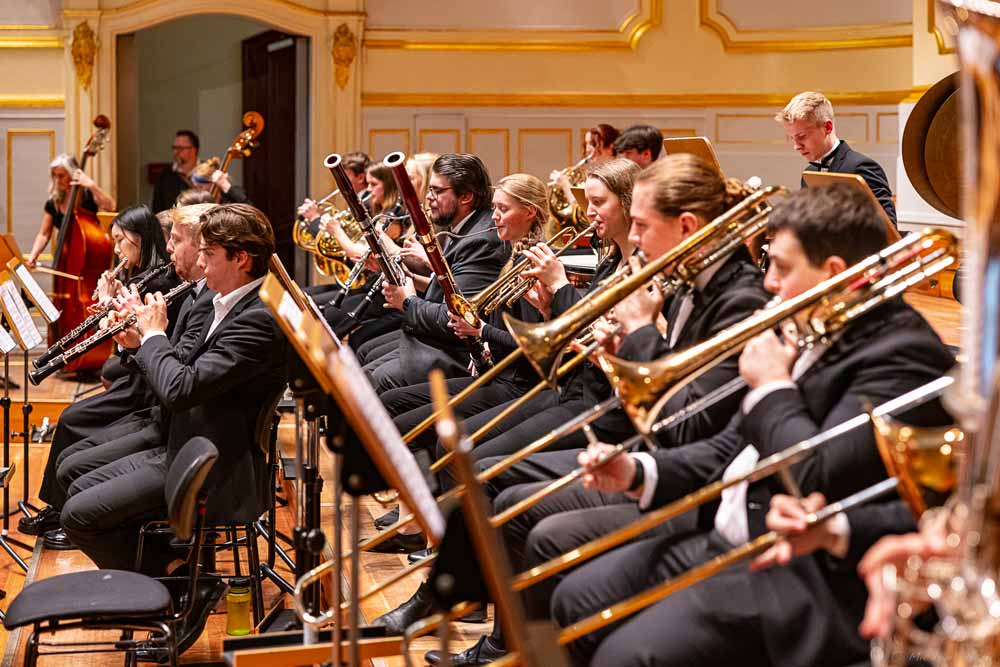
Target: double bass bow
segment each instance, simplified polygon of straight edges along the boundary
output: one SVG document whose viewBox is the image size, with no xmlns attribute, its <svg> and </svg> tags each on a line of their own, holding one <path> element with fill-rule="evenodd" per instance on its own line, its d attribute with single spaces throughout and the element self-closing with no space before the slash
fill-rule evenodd
<svg viewBox="0 0 1000 667">
<path fill-rule="evenodd" d="M 100 275 L 112 266 L 113 243 L 94 213 L 80 206 L 81 186 L 75 183 L 70 189 L 67 207 L 55 242 L 53 267 L 56 271 L 79 278 L 72 279 L 53 274 L 53 303 L 62 315 L 49 326 L 49 344 L 53 344 L 85 320 L 89 316 L 88 308 L 95 300 L 94 295 Z M 85 143 L 80 160 L 80 171 L 85 170 L 90 158 L 98 154 L 108 143 L 111 123 L 107 116 L 99 114 L 93 120 L 94 131 Z M 107 344 L 95 347 L 66 365 L 67 372 L 98 371 L 113 349 L 110 340 Z"/>
<path fill-rule="evenodd" d="M 263 131 L 265 123 L 262 115 L 254 111 L 248 111 L 243 116 L 242 121 L 245 129 L 238 134 L 226 152 L 225 158 L 220 167 L 220 172 L 227 173 L 233 158 L 249 157 L 258 144 L 256 140 Z M 221 190 L 218 184 L 213 183 L 210 193 L 217 204 L 221 198 Z"/>
</svg>

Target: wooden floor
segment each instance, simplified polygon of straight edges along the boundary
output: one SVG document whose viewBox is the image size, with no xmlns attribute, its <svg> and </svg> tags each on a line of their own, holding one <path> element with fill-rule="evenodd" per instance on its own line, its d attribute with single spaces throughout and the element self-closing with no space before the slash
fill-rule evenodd
<svg viewBox="0 0 1000 667">
<path fill-rule="evenodd" d="M 946 343 L 957 346 L 961 335 L 961 308 L 955 301 L 909 293 L 906 299 L 925 315 Z M 93 567 L 79 551 L 59 552 L 38 549 L 18 551 L 30 564 L 29 576 L 33 580 Z M 82 387 L 57 377 L 49 379 L 39 387 L 31 387 L 32 423 L 39 424 L 42 416 L 54 417 Z M 222 642 L 225 637 L 224 602 L 219 612 L 210 619 L 207 630 L 196 644 L 180 659 L 183 665 L 222 664 Z M 369 621 L 402 603 L 411 595 L 424 575 L 416 574 L 362 604 L 362 618 Z M 406 565 L 405 556 L 366 553 L 362 558 L 361 589 L 366 590 L 403 569 Z M 0 603 L 0 608 L 5 609 L 10 600 L 24 586 L 25 574 L 0 552 L 0 584 L 8 593 L 8 598 Z M 100 666 L 121 664 L 121 655 L 89 655 L 76 657 L 56 656 L 43 659 L 41 664 L 57 666 Z M 9 635 L 0 627 L 0 641 L 5 647 L 2 667 L 21 665 L 26 632 Z M 48 445 L 32 443 L 29 447 L 30 496 L 34 498 L 48 451 Z M 453 633 L 453 649 L 465 647 L 489 629 L 490 624 L 457 624 Z M 387 510 L 369 497 L 360 499 L 362 538 L 375 533 L 371 521 Z M 18 439 L 12 443 L 11 458 L 19 468 L 11 487 L 12 502 L 22 497 L 22 441 Z M 290 420 L 285 420 L 279 432 L 279 441 L 287 456 L 294 452 L 294 426 Z M 331 484 L 327 483 L 324 489 L 322 511 L 324 528 L 334 524 Z M 434 638 L 417 640 L 411 655 L 415 664 L 421 664 L 424 651 L 438 646 Z M 281 508 L 278 514 L 278 527 L 288 534 L 294 522 L 293 509 Z M 34 538 L 18 534 L 16 527 L 16 516 L 11 516 L 9 536 L 33 546 Z M 268 607 L 282 602 L 277 589 L 269 582 L 265 588 Z M 398 667 L 405 664 L 401 657 L 372 660 L 374 666 Z M 321 470 L 327 480 L 332 480 L 329 455 L 324 449 L 321 453 Z M 21 431 L 20 403 L 13 406 L 14 431 Z M 219 565 L 223 572 L 230 565 L 227 554 L 219 553 Z M 18 383 L 21 367 L 12 365 L 11 374 Z M 348 506 L 346 500 L 341 525 L 348 526 Z M 20 390 L 12 392 L 12 399 L 20 399 Z M 285 577 L 291 579 L 291 573 L 278 567 Z M 286 490 L 286 495 L 294 501 L 294 494 Z"/>
</svg>

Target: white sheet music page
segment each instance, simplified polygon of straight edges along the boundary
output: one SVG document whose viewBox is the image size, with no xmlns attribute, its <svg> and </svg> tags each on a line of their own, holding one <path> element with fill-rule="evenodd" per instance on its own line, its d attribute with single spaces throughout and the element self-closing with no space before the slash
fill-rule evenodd
<svg viewBox="0 0 1000 667">
<path fill-rule="evenodd" d="M 41 334 L 35 325 L 21 297 L 17 281 L 9 280 L 0 283 L 0 303 L 14 335 L 22 349 L 27 351 L 41 344 L 43 339 Z"/>
<path fill-rule="evenodd" d="M 0 325 L 0 353 L 6 355 L 18 347 L 17 343 L 8 331 Z"/>
<path fill-rule="evenodd" d="M 340 373 L 334 373 L 337 382 L 345 387 L 348 391 L 343 392 L 345 399 L 354 403 L 359 414 L 365 415 L 413 503 L 411 509 L 423 516 L 434 537 L 434 542 L 439 542 L 443 536 L 445 528 L 445 519 L 410 449 L 403 441 L 395 425 L 369 383 L 352 350 L 347 345 L 340 348 L 336 358 L 341 364 Z"/>
<path fill-rule="evenodd" d="M 27 293 L 29 298 L 39 310 L 46 321 L 50 324 L 58 320 L 60 313 L 27 268 L 23 263 L 17 262 L 13 271 L 13 275 Z"/>
</svg>

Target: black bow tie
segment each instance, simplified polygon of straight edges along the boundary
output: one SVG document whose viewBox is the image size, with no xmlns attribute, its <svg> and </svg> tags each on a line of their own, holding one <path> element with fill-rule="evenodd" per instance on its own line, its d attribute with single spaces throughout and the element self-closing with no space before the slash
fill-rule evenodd
<svg viewBox="0 0 1000 667">
<path fill-rule="evenodd" d="M 833 159 L 834 153 L 830 154 L 819 161 L 810 161 L 809 164 L 814 167 L 821 172 L 824 169 L 829 169 Z"/>
</svg>

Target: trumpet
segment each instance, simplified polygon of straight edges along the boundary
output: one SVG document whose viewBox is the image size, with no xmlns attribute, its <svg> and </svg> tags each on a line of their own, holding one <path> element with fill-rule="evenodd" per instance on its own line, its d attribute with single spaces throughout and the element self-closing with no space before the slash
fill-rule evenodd
<svg viewBox="0 0 1000 667">
<path fill-rule="evenodd" d="M 478 314 L 480 318 L 489 315 L 502 306 L 510 307 L 530 290 L 535 282 L 535 278 L 524 278 L 520 275 L 531 266 L 531 261 L 525 258 L 519 261 L 500 276 L 496 280 L 473 297 L 469 301 Z M 581 238 L 591 233 L 598 223 L 594 222 L 574 235 L 565 245 L 554 253 L 557 258 L 572 246 Z M 552 236 L 545 244 L 551 248 L 555 248 L 555 242 L 561 237 L 566 235 L 565 229 Z"/>
<path fill-rule="evenodd" d="M 32 384 L 37 385 L 44 379 L 63 368 L 67 363 L 84 354 L 91 349 L 109 340 L 119 333 L 134 325 L 138 319 L 133 313 L 126 318 L 98 332 L 66 351 L 53 357 L 45 364 L 38 367 L 28 374 Z M 168 306 L 177 299 L 187 294 L 197 285 L 197 281 L 186 281 L 175 287 L 163 296 Z"/>
<path fill-rule="evenodd" d="M 522 322 L 505 313 L 502 319 L 529 361 L 539 374 L 551 384 L 567 343 L 617 303 L 643 285 L 655 279 L 665 295 L 673 294 L 703 270 L 721 260 L 764 229 L 772 208 L 768 198 L 788 191 L 780 186 L 769 186 L 751 194 L 738 204 L 698 230 L 679 244 L 634 273 L 621 271 L 611 276 L 561 316 L 540 324 Z M 666 278 L 657 278 L 663 273 L 669 273 Z"/>
<path fill-rule="evenodd" d="M 96 312 L 91 314 L 82 322 L 57 341 L 38 357 L 32 361 L 34 367 L 38 369 L 66 350 L 68 346 L 98 325 L 102 319 L 109 314 L 113 307 L 109 301 Z M 134 283 L 141 295 L 150 282 L 173 268 L 172 262 L 158 266 L 146 272 Z"/>
<path fill-rule="evenodd" d="M 127 259 L 122 259 L 111 271 L 109 282 L 116 280 L 122 272 L 127 267 L 128 261 Z M 99 286 L 94 288 L 91 298 L 93 300 L 97 300 L 99 293 Z"/>
</svg>

